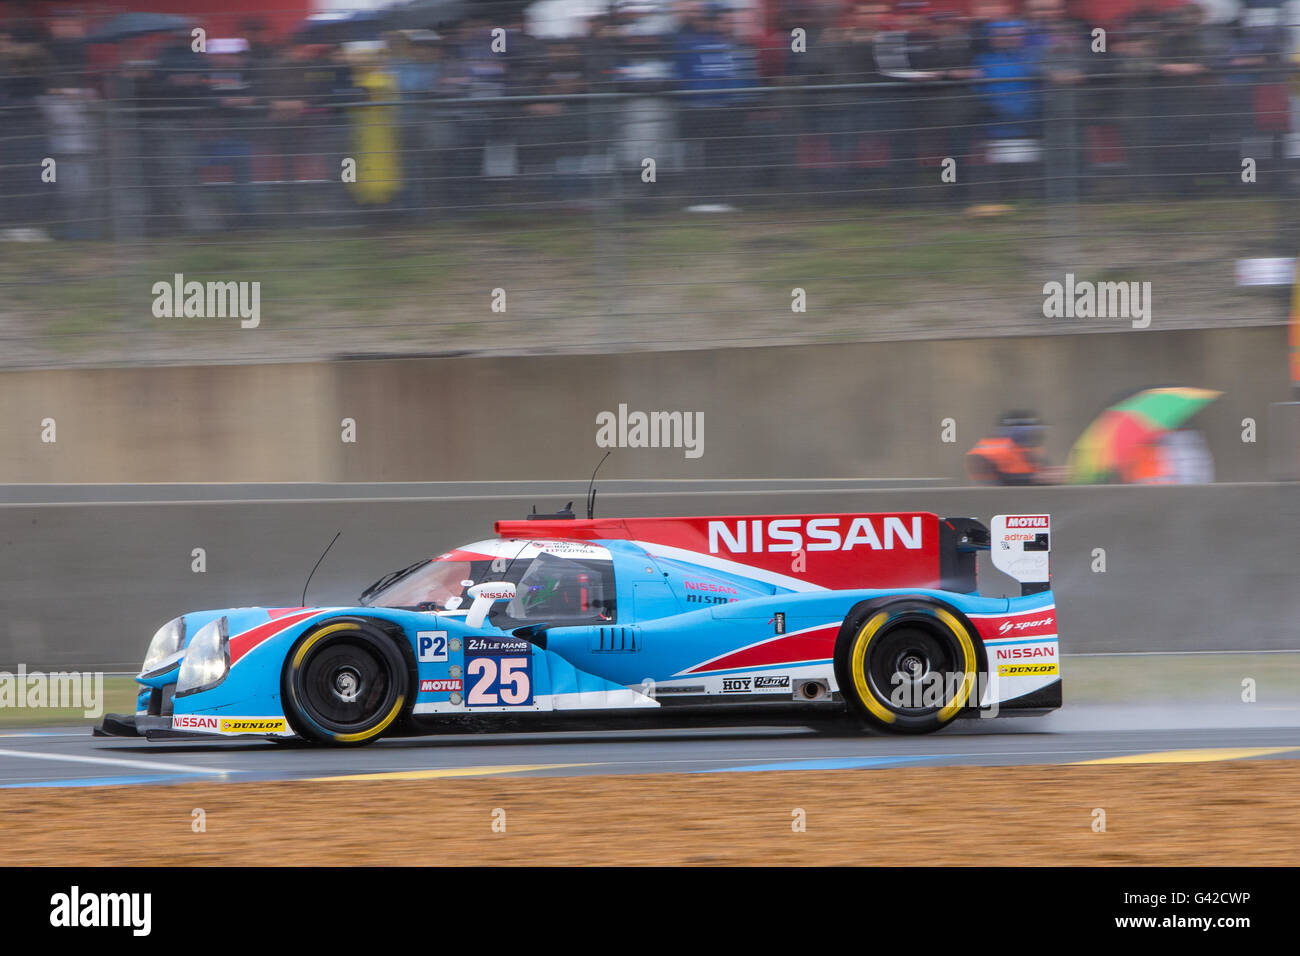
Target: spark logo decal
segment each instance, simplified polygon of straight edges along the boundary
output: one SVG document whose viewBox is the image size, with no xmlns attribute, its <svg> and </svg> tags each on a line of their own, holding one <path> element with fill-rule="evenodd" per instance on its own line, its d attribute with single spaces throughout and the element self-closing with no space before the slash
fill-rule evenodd
<svg viewBox="0 0 1300 956">
<path fill-rule="evenodd" d="M 1049 617 L 1028 621 L 1015 622 L 1008 620 L 1002 622 L 998 629 L 999 636 L 1015 631 L 1022 631 L 1038 627 L 1048 626 L 1054 624 L 1054 618 Z"/>
</svg>

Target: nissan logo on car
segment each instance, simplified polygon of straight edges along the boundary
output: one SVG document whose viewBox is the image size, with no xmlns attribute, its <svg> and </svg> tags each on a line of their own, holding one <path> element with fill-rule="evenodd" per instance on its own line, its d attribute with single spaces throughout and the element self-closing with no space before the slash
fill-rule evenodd
<svg viewBox="0 0 1300 956">
<path fill-rule="evenodd" d="M 722 549 L 732 553 L 760 552 L 835 551 L 850 551 L 861 546 L 877 550 L 894 550 L 897 546 L 907 550 L 923 549 L 923 520 L 921 516 L 909 516 L 910 530 L 902 517 L 890 515 L 881 518 L 879 528 L 870 517 L 861 516 L 848 519 L 847 529 L 840 517 L 758 519 L 740 520 L 733 523 L 712 519 L 708 524 L 709 551 L 716 554 Z"/>
</svg>

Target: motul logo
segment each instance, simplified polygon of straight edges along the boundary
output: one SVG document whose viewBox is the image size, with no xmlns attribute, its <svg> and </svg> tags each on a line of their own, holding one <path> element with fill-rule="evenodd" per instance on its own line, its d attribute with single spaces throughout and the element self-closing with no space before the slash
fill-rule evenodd
<svg viewBox="0 0 1300 956">
<path fill-rule="evenodd" d="M 885 516 L 874 521 L 868 517 L 842 518 L 838 517 L 762 519 L 743 519 L 733 523 L 717 520 L 708 521 L 709 553 L 717 553 L 723 549 L 731 553 L 819 551 L 849 551 L 861 546 L 877 550 L 892 550 L 898 547 L 909 550 L 923 549 L 922 516 L 910 516 L 910 530 L 899 516 Z"/>
<path fill-rule="evenodd" d="M 1006 519 L 1006 528 L 1026 528 L 1047 529 L 1049 526 L 1049 516 L 1008 516 Z"/>
<path fill-rule="evenodd" d="M 433 692 L 441 692 L 458 691 L 462 690 L 462 681 L 459 679 L 427 679 L 420 682 L 420 691 L 424 693 Z"/>
</svg>

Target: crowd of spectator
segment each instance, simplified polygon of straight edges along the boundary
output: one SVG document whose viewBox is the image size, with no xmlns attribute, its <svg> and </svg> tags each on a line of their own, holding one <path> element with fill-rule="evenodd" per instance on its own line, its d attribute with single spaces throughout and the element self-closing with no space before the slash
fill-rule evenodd
<svg viewBox="0 0 1300 956">
<path fill-rule="evenodd" d="M 577 35 L 556 35 L 523 12 L 506 18 L 470 15 L 454 24 L 322 42 L 308 33 L 275 36 L 258 20 L 243 22 L 237 36 L 208 38 L 201 53 L 187 30 L 122 39 L 105 59 L 87 39 L 92 24 L 76 13 L 0 28 L 0 239 L 116 238 L 394 215 L 436 220 L 509 204 L 581 207 L 611 201 L 645 209 L 663 201 L 715 209 L 804 198 L 839 203 L 860 194 L 881 202 L 1003 203 L 1012 198 L 1079 199 L 1101 189 L 1135 197 L 1180 194 L 1236 179 L 1244 154 L 1282 169 L 1290 149 L 1290 29 L 1276 20 L 1209 25 L 1195 3 L 1158 13 L 1144 7 L 1099 35 L 1096 25 L 1067 15 L 1065 0 L 973 0 L 963 13 L 922 0 L 790 0 L 777 12 L 696 0 L 613 0 L 608 9 L 585 20 Z M 645 190 L 646 160 L 653 159 L 655 190 Z"/>
</svg>

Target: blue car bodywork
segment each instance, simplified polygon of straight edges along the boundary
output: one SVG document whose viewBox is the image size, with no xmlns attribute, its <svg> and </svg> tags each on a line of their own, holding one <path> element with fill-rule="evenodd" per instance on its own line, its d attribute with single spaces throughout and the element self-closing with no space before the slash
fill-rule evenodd
<svg viewBox="0 0 1300 956">
<path fill-rule="evenodd" d="M 644 528 L 611 538 L 594 522 L 538 522 L 538 536 L 520 537 L 518 523 L 505 523 L 498 538 L 468 545 L 398 574 L 378 595 L 354 606 L 313 608 L 236 608 L 188 613 L 179 618 L 176 650 L 141 673 L 137 715 L 106 719 L 104 733 L 294 737 L 344 743 L 366 742 L 384 734 L 418 733 L 465 716 L 576 711 L 641 713 L 729 705 L 854 709 L 882 729 L 936 729 L 954 716 L 1045 712 L 1061 704 L 1054 597 L 1044 583 L 1014 597 L 990 597 L 945 587 L 831 587 L 707 553 L 656 542 Z M 403 663 L 385 677 L 390 701 L 354 735 L 315 721 L 311 695 L 334 695 L 350 707 L 376 675 L 364 667 L 311 671 L 313 647 L 359 631 L 392 642 Z M 971 681 L 958 700 L 948 696 L 895 709 L 885 683 L 920 690 L 923 669 L 938 672 L 943 660 Z M 964 552 L 988 548 L 987 529 L 971 521 L 975 530 Z M 479 596 L 468 602 L 476 581 L 463 574 L 481 574 Z M 503 593 L 482 590 L 496 581 Z M 973 569 L 960 583 L 974 585 Z M 206 651 L 193 648 L 202 633 Z M 188 687 L 181 672 L 192 664 Z"/>
</svg>

